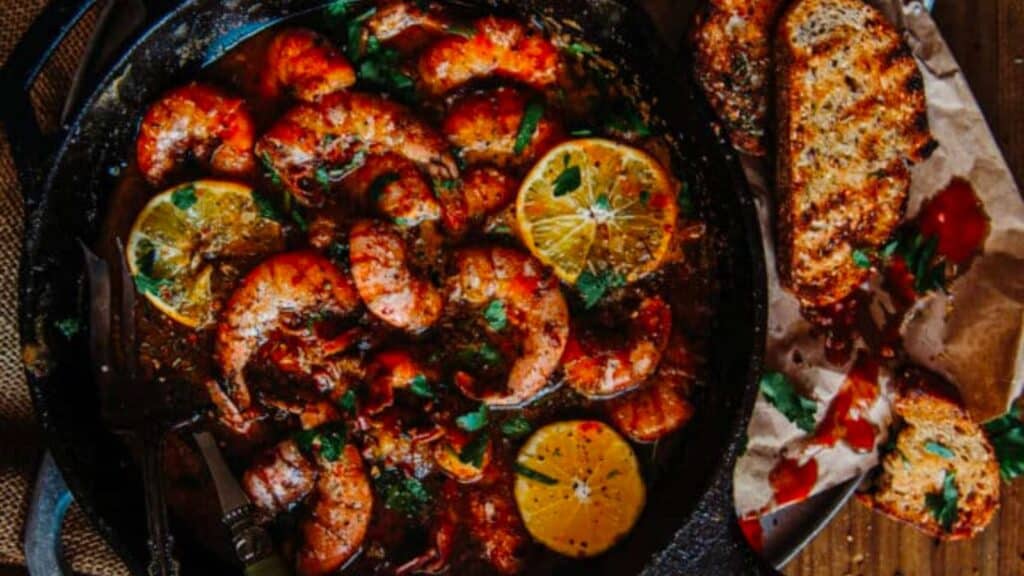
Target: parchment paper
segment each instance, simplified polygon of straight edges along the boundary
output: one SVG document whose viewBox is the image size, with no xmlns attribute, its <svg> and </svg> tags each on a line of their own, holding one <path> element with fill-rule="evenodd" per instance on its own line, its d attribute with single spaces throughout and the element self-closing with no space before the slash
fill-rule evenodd
<svg viewBox="0 0 1024 576">
<path fill-rule="evenodd" d="M 992 221 L 982 254 L 948 288 L 948 293 L 933 293 L 922 298 L 904 316 L 900 332 L 909 360 L 939 373 L 958 386 L 972 415 L 980 422 L 1002 414 L 1020 392 L 1024 377 L 1024 202 L 963 75 L 925 7 L 918 1 L 878 0 L 874 3 L 904 32 L 924 77 L 931 133 L 941 144 L 929 160 L 913 168 L 907 219 L 913 219 L 925 201 L 940 191 L 956 176 L 971 182 Z M 775 266 L 770 187 L 767 166 L 755 159 L 744 159 L 744 169 L 756 195 L 768 266 L 769 300 L 766 370 L 784 372 L 799 392 L 817 403 L 816 421 L 819 425 L 852 364 L 834 367 L 823 357 L 824 341 L 801 316 L 798 301 L 780 286 Z M 816 458 L 819 474 L 811 496 L 876 466 L 878 452 L 856 453 L 841 441 L 833 448 L 811 444 L 810 434 L 795 426 L 762 396 L 758 398 L 748 432 L 747 450 L 736 465 L 734 481 L 735 500 L 738 516 L 761 515 L 778 509 L 769 480 L 769 473 L 783 456 L 803 463 Z M 879 430 L 876 446 L 884 443 L 891 414 L 892 377 L 884 367 L 879 376 L 881 394 L 867 415 Z M 876 277 L 869 286 L 874 298 L 868 308 L 879 327 L 894 309 Z M 855 346 L 867 348 L 861 339 Z"/>
</svg>

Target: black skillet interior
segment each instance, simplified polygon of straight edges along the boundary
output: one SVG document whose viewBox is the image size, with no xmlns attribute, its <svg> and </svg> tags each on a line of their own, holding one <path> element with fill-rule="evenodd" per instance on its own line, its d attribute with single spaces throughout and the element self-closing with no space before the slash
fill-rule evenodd
<svg viewBox="0 0 1024 576">
<path fill-rule="evenodd" d="M 53 323 L 65 317 L 87 317 L 78 238 L 90 243 L 97 235 L 107 203 L 119 167 L 131 152 L 137 123 L 148 103 L 163 91 L 192 77 L 199 68 L 237 43 L 287 15 L 314 9 L 320 2 L 194 0 L 179 6 L 161 7 L 151 3 L 151 14 L 162 14 L 128 48 L 51 151 L 15 146 L 23 172 L 39 167 L 39 180 L 24 172 L 28 212 L 21 281 L 21 333 L 23 345 L 39 359 L 29 367 L 29 380 L 40 422 L 70 488 L 93 521 L 137 574 L 143 573 L 145 542 L 143 498 L 138 474 L 121 443 L 102 427 L 83 333 L 69 341 L 59 334 Z M 731 520 L 731 469 L 756 391 L 754 384 L 761 357 L 765 294 L 763 265 L 754 209 L 736 159 L 712 133 L 706 106 L 690 85 L 688 60 L 668 54 L 643 11 L 621 0 L 498 1 L 463 1 L 458 3 L 493 12 L 516 14 L 540 22 L 540 15 L 579 23 L 584 36 L 619 64 L 625 76 L 638 78 L 643 93 L 678 140 L 682 169 L 710 225 L 723 235 L 719 255 L 720 290 L 712 336 L 712 376 L 698 413 L 664 471 L 640 524 L 627 541 L 597 561 L 557 570 L 561 573 L 629 574 L 731 573 L 754 565 Z M 185 574 L 230 571 L 180 529 L 176 536 Z"/>
</svg>

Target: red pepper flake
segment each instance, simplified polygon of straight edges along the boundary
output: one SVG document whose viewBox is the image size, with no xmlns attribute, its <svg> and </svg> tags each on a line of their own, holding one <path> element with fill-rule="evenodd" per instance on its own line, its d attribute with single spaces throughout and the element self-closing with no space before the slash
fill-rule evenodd
<svg viewBox="0 0 1024 576">
<path fill-rule="evenodd" d="M 818 464 L 813 458 L 801 466 L 799 460 L 784 458 L 778 462 L 769 475 L 769 480 L 772 487 L 775 500 L 779 506 L 793 502 L 801 501 L 807 498 L 817 481 L 818 475 Z"/>
<path fill-rule="evenodd" d="M 983 208 L 982 203 L 969 183 L 962 179 L 957 178 L 952 180 L 948 186 L 928 202 L 922 209 L 919 219 L 919 229 L 925 237 L 938 236 L 937 253 L 951 263 L 958 264 L 967 260 L 981 248 L 987 236 L 989 227 L 989 219 Z"/>
<path fill-rule="evenodd" d="M 905 260 L 902 256 L 897 255 L 892 257 L 889 265 L 886 271 L 886 284 L 888 289 L 892 293 L 905 304 L 913 303 L 917 299 L 917 294 L 914 286 L 915 280 Z"/>
</svg>

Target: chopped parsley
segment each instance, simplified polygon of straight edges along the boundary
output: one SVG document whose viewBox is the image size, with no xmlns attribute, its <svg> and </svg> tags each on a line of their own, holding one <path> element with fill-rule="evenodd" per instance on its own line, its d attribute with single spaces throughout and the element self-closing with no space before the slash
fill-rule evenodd
<svg viewBox="0 0 1024 576">
<path fill-rule="evenodd" d="M 603 271 L 595 274 L 586 269 L 578 277 L 575 285 L 583 300 L 584 307 L 589 309 L 594 306 L 611 290 L 625 285 L 625 280 L 620 274 L 609 271 Z"/>
<path fill-rule="evenodd" d="M 290 212 L 291 218 L 292 220 L 300 230 L 304 232 L 308 230 L 308 223 L 302 211 L 297 207 L 293 207 Z"/>
<path fill-rule="evenodd" d="M 283 181 L 280 174 L 274 165 L 268 153 L 265 151 L 258 156 L 263 166 L 265 174 L 274 186 L 281 186 Z"/>
<path fill-rule="evenodd" d="M 501 431 L 503 435 L 509 438 L 517 439 L 525 436 L 531 432 L 532 426 L 529 420 L 522 416 L 517 416 L 506 421 L 501 424 Z"/>
<path fill-rule="evenodd" d="M 70 339 L 82 330 L 82 324 L 81 320 L 75 317 L 69 317 L 55 322 L 55 326 L 65 338 Z"/>
<path fill-rule="evenodd" d="M 135 261 L 136 267 L 143 275 L 152 276 L 156 260 L 156 249 L 153 243 L 147 238 L 143 237 L 138 242 L 136 246 L 137 255 Z"/>
<path fill-rule="evenodd" d="M 422 374 L 418 374 L 410 381 L 409 385 L 410 391 L 414 394 L 423 398 L 433 398 L 434 394 L 426 376 Z"/>
<path fill-rule="evenodd" d="M 294 439 L 299 449 L 306 454 L 313 454 L 315 448 L 320 457 L 330 462 L 336 461 L 340 456 L 346 444 L 346 434 L 344 426 L 338 423 L 330 423 L 311 429 L 298 431 L 295 435 Z"/>
<path fill-rule="evenodd" d="M 683 180 L 677 195 L 677 205 L 683 216 L 692 217 L 695 212 L 695 203 L 689 186 L 687 182 Z"/>
<path fill-rule="evenodd" d="M 338 400 L 339 407 L 345 412 L 351 415 L 356 413 L 357 405 L 357 398 L 354 390 L 349 389 Z"/>
<path fill-rule="evenodd" d="M 929 440 L 925 442 L 925 450 L 931 453 L 946 459 L 953 459 L 955 456 L 954 452 L 941 443 Z"/>
<path fill-rule="evenodd" d="M 134 276 L 135 283 L 137 288 L 140 293 L 150 293 L 155 295 L 159 295 L 159 289 L 172 283 L 167 278 L 154 278 L 144 273 L 140 272 Z"/>
<path fill-rule="evenodd" d="M 403 72 L 400 66 L 400 55 L 396 50 L 381 45 L 379 39 L 371 35 L 364 40 L 363 23 L 376 12 L 376 8 L 372 8 L 351 19 L 347 24 L 346 53 L 356 65 L 357 76 L 359 80 L 376 86 L 391 93 L 400 99 L 408 101 L 412 99 L 414 92 L 414 80 Z"/>
<path fill-rule="evenodd" d="M 651 135 L 651 131 L 640 114 L 635 107 L 627 105 L 622 110 L 613 112 L 609 116 L 605 124 L 606 129 L 620 133 L 631 134 L 640 137 L 646 137 Z"/>
<path fill-rule="evenodd" d="M 1004 481 L 1008 482 L 1019 476 L 1024 475 L 1024 422 L 1021 421 L 1018 408 L 1014 406 L 1004 415 L 986 423 L 983 427 L 995 451 L 1000 467 L 1000 472 Z"/>
<path fill-rule="evenodd" d="M 194 184 L 189 183 L 174 190 L 171 195 L 171 200 L 174 206 L 181 210 L 187 210 L 190 208 L 197 202 L 196 189 Z"/>
<path fill-rule="evenodd" d="M 431 499 L 430 494 L 418 479 L 408 476 L 401 471 L 393 468 L 387 468 L 375 480 L 375 489 L 381 497 L 385 507 L 410 517 L 417 517 L 425 513 Z"/>
<path fill-rule="evenodd" d="M 647 190 L 642 190 L 639 195 L 639 199 L 642 204 L 646 206 L 650 200 L 650 192 Z"/>
<path fill-rule="evenodd" d="M 488 442 L 488 437 L 486 433 L 482 433 L 475 437 L 462 448 L 458 455 L 459 460 L 464 464 L 468 464 L 476 468 L 481 468 L 484 456 L 487 450 Z"/>
<path fill-rule="evenodd" d="M 890 256 L 896 254 L 903 258 L 907 269 L 914 278 L 913 287 L 916 293 L 923 294 L 929 291 L 943 289 L 945 284 L 945 261 L 941 259 L 933 264 L 938 246 L 938 236 L 925 237 L 917 230 L 905 230 L 883 248 L 882 254 Z"/>
<path fill-rule="evenodd" d="M 797 393 L 785 375 L 778 372 L 768 372 L 761 377 L 760 388 L 766 399 L 789 420 L 805 432 L 813 432 L 815 424 L 815 416 L 817 405 L 813 400 L 803 397 Z"/>
<path fill-rule="evenodd" d="M 868 251 L 859 248 L 852 251 L 852 260 L 857 267 L 866 269 L 871 268 L 872 263 L 870 255 Z"/>
<path fill-rule="evenodd" d="M 328 171 L 327 174 L 329 181 L 334 181 L 341 180 L 364 164 L 366 160 L 366 153 L 362 150 L 358 150 L 347 163 L 337 168 L 333 168 Z"/>
<path fill-rule="evenodd" d="M 579 56 L 593 54 L 596 52 L 593 46 L 579 42 L 572 42 L 565 47 L 565 51 L 573 55 Z"/>
<path fill-rule="evenodd" d="M 461 349 L 458 356 L 460 362 L 471 366 L 481 365 L 484 367 L 496 366 L 501 364 L 503 359 L 499 351 L 490 344 L 486 343 L 476 346 L 465 347 Z"/>
<path fill-rule="evenodd" d="M 486 404 L 481 404 L 476 410 L 464 414 L 455 419 L 458 427 L 468 432 L 475 432 L 484 428 L 487 424 L 489 411 Z"/>
<path fill-rule="evenodd" d="M 576 190 L 580 187 L 582 182 L 581 177 L 581 172 L 580 167 L 575 165 L 571 167 L 567 166 L 554 181 L 554 185 L 553 196 L 559 197 Z"/>
<path fill-rule="evenodd" d="M 521 154 L 527 147 L 536 131 L 544 112 L 544 105 L 542 101 L 538 99 L 534 99 L 529 102 L 525 109 L 519 125 L 514 145 L 513 152 L 517 155 Z"/>
<path fill-rule="evenodd" d="M 316 180 L 321 186 L 325 192 L 329 192 L 331 187 L 331 178 L 329 173 L 327 169 L 322 166 L 316 168 L 314 175 Z"/>
<path fill-rule="evenodd" d="M 338 262 L 347 262 L 349 254 L 349 245 L 345 242 L 335 241 L 327 248 L 326 253 L 329 258 Z"/>
<path fill-rule="evenodd" d="M 585 129 L 578 129 L 570 131 L 570 135 L 576 137 L 585 137 L 593 135 L 593 130 L 584 128 Z"/>
<path fill-rule="evenodd" d="M 558 483 L 557 479 L 542 473 L 517 462 L 515 466 L 515 472 L 519 475 L 532 480 L 548 485 L 553 485 Z"/>
<path fill-rule="evenodd" d="M 335 0 L 326 5 L 324 9 L 327 16 L 334 18 L 344 17 L 346 14 L 351 0 Z"/>
<path fill-rule="evenodd" d="M 282 222 L 284 219 L 280 211 L 268 197 L 255 191 L 251 194 L 261 217 L 279 222 Z"/>
<path fill-rule="evenodd" d="M 939 492 L 926 495 L 925 504 L 927 508 L 946 532 L 950 531 L 958 516 L 958 503 L 959 493 L 955 481 L 955 472 L 947 471 L 944 477 L 943 483 Z"/>
<path fill-rule="evenodd" d="M 484 317 L 491 329 L 498 331 L 503 330 L 507 325 L 507 317 L 506 308 L 504 302 L 500 300 L 492 300 L 484 310 Z"/>
<path fill-rule="evenodd" d="M 607 195 L 602 193 L 595 199 L 595 207 L 601 210 L 607 211 L 611 210 L 610 201 Z"/>
</svg>

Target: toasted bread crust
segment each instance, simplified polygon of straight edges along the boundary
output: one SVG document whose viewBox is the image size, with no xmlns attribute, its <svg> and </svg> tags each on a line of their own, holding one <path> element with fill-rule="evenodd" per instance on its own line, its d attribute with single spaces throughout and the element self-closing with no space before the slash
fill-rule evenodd
<svg viewBox="0 0 1024 576">
<path fill-rule="evenodd" d="M 808 307 L 825 306 L 842 300 L 867 278 L 869 270 L 856 266 L 852 256 L 855 249 L 875 249 L 886 241 L 903 218 L 910 182 L 909 164 L 925 159 L 936 146 L 929 133 L 922 75 L 897 31 L 877 10 L 859 0 L 798 0 L 781 17 L 776 35 L 776 107 L 778 126 L 777 169 L 776 173 L 778 260 L 781 281 Z"/>
<path fill-rule="evenodd" d="M 711 105 L 724 124 L 734 148 L 753 155 L 764 155 L 766 151 L 765 139 L 771 72 L 771 37 L 782 0 L 710 0 L 698 12 L 691 38 L 695 56 L 695 74 Z"/>
<path fill-rule="evenodd" d="M 906 522 L 935 537 L 946 540 L 958 540 L 971 537 L 981 531 L 991 520 L 999 504 L 1000 483 L 999 466 L 992 447 L 981 429 L 952 395 L 920 375 L 914 375 L 907 385 L 902 386 L 893 409 L 904 425 L 897 435 L 894 449 L 883 457 L 881 468 L 871 490 L 858 494 L 858 499 L 863 503 L 898 520 Z M 954 474 L 958 494 L 956 518 L 947 532 L 926 503 L 928 495 L 940 492 L 943 480 L 950 473 Z M 942 447 L 951 453 L 943 456 Z"/>
</svg>

